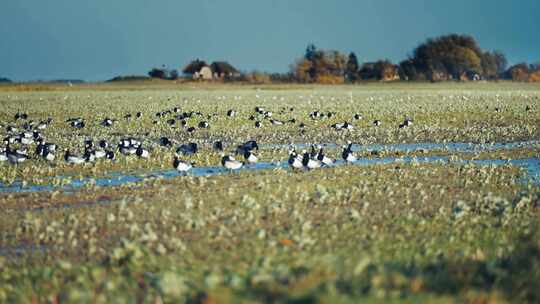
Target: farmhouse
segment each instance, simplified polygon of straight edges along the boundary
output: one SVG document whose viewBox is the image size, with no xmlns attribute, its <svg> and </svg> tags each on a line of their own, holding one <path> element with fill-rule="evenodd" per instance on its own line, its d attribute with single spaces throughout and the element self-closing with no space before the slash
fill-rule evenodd
<svg viewBox="0 0 540 304">
<path fill-rule="evenodd" d="M 230 64 L 225 61 L 216 61 L 209 65 L 203 60 L 196 59 L 188 64 L 183 70 L 184 75 L 191 78 L 195 79 L 206 80 L 220 80 L 225 79 L 236 78 L 240 76 L 240 72 Z"/>
</svg>

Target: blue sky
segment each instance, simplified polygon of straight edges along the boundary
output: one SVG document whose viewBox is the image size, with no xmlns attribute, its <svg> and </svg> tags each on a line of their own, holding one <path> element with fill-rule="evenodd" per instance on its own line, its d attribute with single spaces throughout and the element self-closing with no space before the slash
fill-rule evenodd
<svg viewBox="0 0 540 304">
<path fill-rule="evenodd" d="M 164 64 L 179 69 L 192 59 L 227 60 L 243 71 L 255 70 L 285 72 L 294 59 L 301 56 L 307 44 L 313 42 L 317 47 L 337 49 L 347 53 L 353 50 L 362 62 L 386 57 L 396 62 L 405 58 L 417 44 L 429 37 L 455 32 L 473 35 L 484 49 L 498 49 L 503 51 L 511 63 L 540 60 L 540 40 L 537 33 L 540 28 L 540 0 L 452 0 L 365 0 L 361 1 L 271 0 L 264 1 L 250 0 L 196 0 L 12 0 L 1 3 L 0 18 L 1 22 L 0 75 L 16 80 L 73 78 L 91 80 L 105 80 L 121 74 L 144 74 L 152 67 Z"/>
</svg>

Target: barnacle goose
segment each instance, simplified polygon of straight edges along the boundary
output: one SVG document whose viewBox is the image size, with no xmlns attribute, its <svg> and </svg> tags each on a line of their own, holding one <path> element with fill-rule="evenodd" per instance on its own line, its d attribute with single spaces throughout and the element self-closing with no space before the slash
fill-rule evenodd
<svg viewBox="0 0 540 304">
<path fill-rule="evenodd" d="M 228 155 L 223 155 L 222 158 L 221 162 L 224 167 L 229 170 L 236 170 L 240 169 L 243 165 L 243 163 L 237 160 L 233 157 Z"/>
</svg>

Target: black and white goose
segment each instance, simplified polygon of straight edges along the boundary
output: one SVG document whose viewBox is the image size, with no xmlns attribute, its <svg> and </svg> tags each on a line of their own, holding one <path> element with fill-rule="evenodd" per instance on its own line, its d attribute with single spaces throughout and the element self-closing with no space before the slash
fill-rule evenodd
<svg viewBox="0 0 540 304">
<path fill-rule="evenodd" d="M 363 118 L 361 114 L 357 113 L 354 115 L 354 119 L 357 120 L 362 120 Z"/>
<path fill-rule="evenodd" d="M 167 137 L 161 137 L 159 141 L 160 146 L 167 147 L 171 147 L 172 145 L 172 144 L 171 140 Z"/>
<path fill-rule="evenodd" d="M 237 160 L 233 157 L 228 155 L 223 155 L 222 158 L 221 162 L 223 166 L 227 169 L 231 171 L 240 169 L 243 165 L 243 163 Z"/>
<path fill-rule="evenodd" d="M 245 161 L 249 164 L 253 164 L 257 163 L 258 159 L 258 157 L 250 150 L 245 150 L 244 154 L 243 154 Z"/>
<path fill-rule="evenodd" d="M 77 156 L 72 154 L 68 148 L 65 152 L 64 156 L 64 160 L 69 163 L 72 164 L 82 164 L 86 162 L 86 158 L 81 156 Z"/>
<path fill-rule="evenodd" d="M 381 125 L 381 121 L 379 120 L 374 120 L 373 123 L 373 125 L 377 127 Z"/>
<path fill-rule="evenodd" d="M 108 160 L 114 161 L 116 158 L 116 156 L 114 152 L 110 150 L 107 150 L 106 153 L 106 155 L 105 155 Z"/>
<path fill-rule="evenodd" d="M 55 160 L 55 156 L 54 151 L 49 150 L 48 146 L 45 145 L 44 151 L 43 151 L 42 155 L 43 159 L 47 160 L 48 161 L 53 161 Z"/>
<path fill-rule="evenodd" d="M 7 159 L 8 159 L 10 163 L 14 164 L 18 164 L 23 162 L 28 159 L 28 155 L 23 151 L 17 150 L 12 150 L 8 145 L 6 152 Z"/>
<path fill-rule="evenodd" d="M 227 111 L 227 116 L 230 117 L 235 117 L 237 113 L 235 110 L 231 109 Z"/>
<path fill-rule="evenodd" d="M 274 125 L 282 125 L 285 123 L 282 121 L 274 119 L 270 119 L 271 124 Z"/>
<path fill-rule="evenodd" d="M 186 173 L 193 167 L 193 164 L 179 159 L 178 157 L 175 157 L 173 162 L 173 166 L 176 170 L 185 174 Z"/>
<path fill-rule="evenodd" d="M 303 150 L 302 153 L 303 153 L 302 162 L 303 166 L 309 170 L 316 169 L 321 167 L 321 162 L 311 157 L 310 153 L 309 153 L 305 150 Z"/>
<path fill-rule="evenodd" d="M 100 148 L 105 149 L 109 148 L 110 146 L 110 144 L 104 139 L 102 140 L 100 140 L 98 144 Z"/>
<path fill-rule="evenodd" d="M 140 158 L 145 158 L 145 159 L 149 158 L 150 153 L 149 152 L 149 151 L 145 149 L 141 146 L 139 146 L 136 151 L 136 155 Z"/>
<path fill-rule="evenodd" d="M 71 118 L 66 121 L 67 122 L 69 123 L 71 127 L 78 129 L 81 129 L 85 127 L 85 123 L 83 119 L 81 118 Z"/>
<path fill-rule="evenodd" d="M 201 121 L 200 123 L 199 121 L 198 128 L 202 129 L 206 129 L 210 128 L 210 126 L 208 122 L 206 121 Z"/>
<path fill-rule="evenodd" d="M 342 157 L 345 162 L 351 163 L 356 161 L 357 159 L 352 150 L 352 143 L 348 141 L 348 145 L 344 146 L 343 147 Z"/>
<path fill-rule="evenodd" d="M 260 121 L 256 121 L 255 124 L 255 128 L 261 128 L 262 127 L 262 123 Z"/>
<path fill-rule="evenodd" d="M 115 121 L 116 120 L 111 119 L 107 117 L 102 120 L 101 125 L 105 127 L 109 127 L 113 125 Z"/>
<path fill-rule="evenodd" d="M 18 141 L 23 145 L 30 145 L 34 143 L 34 138 L 33 133 L 29 132 L 23 132 L 19 137 Z"/>
<path fill-rule="evenodd" d="M 6 149 L 2 147 L 0 147 L 0 162 L 4 162 L 8 160 Z"/>
<path fill-rule="evenodd" d="M 323 148 L 322 146 L 318 146 L 319 150 L 317 154 L 316 159 L 326 166 L 331 166 L 334 162 L 334 160 L 324 155 Z"/>
<path fill-rule="evenodd" d="M 198 146 L 197 144 L 192 142 L 193 143 L 183 144 L 181 145 L 177 148 L 176 153 L 178 154 L 189 155 L 193 155 L 197 153 L 198 151 Z"/>
<path fill-rule="evenodd" d="M 291 168 L 296 169 L 302 169 L 304 165 L 303 164 L 302 159 L 303 159 L 301 155 L 298 155 L 295 149 L 291 149 L 289 152 L 289 156 L 288 163 Z"/>
<path fill-rule="evenodd" d="M 399 125 L 399 128 L 402 129 L 406 127 L 412 126 L 413 122 L 410 118 L 406 118 L 403 123 Z"/>
</svg>

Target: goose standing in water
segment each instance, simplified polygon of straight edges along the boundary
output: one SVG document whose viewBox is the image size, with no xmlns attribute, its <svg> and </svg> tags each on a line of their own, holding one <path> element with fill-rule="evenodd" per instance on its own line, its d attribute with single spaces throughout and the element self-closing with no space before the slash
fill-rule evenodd
<svg viewBox="0 0 540 304">
<path fill-rule="evenodd" d="M 324 155 L 322 146 L 318 146 L 319 150 L 319 151 L 317 154 L 316 159 L 326 166 L 331 166 L 334 162 L 334 160 Z"/>
<path fill-rule="evenodd" d="M 296 169 L 302 169 L 303 167 L 302 156 L 297 154 L 296 150 L 294 149 L 293 149 L 289 151 L 289 156 L 288 163 L 291 168 Z"/>
<path fill-rule="evenodd" d="M 343 148 L 342 157 L 345 162 L 350 163 L 355 162 L 357 159 L 352 150 L 352 143 L 349 141 L 347 146 L 343 146 Z"/>
<path fill-rule="evenodd" d="M 173 167 L 178 171 L 185 174 L 191 169 L 193 165 L 191 163 L 181 160 L 177 157 L 175 157 L 173 163 Z"/>
<path fill-rule="evenodd" d="M 243 165 L 243 163 L 235 159 L 234 158 L 234 157 L 227 155 L 223 155 L 222 158 L 221 162 L 223 166 L 227 169 L 231 171 L 240 169 Z"/>
<path fill-rule="evenodd" d="M 309 170 L 316 169 L 321 167 L 321 163 L 317 160 L 311 157 L 310 152 L 309 154 L 306 150 L 302 150 L 303 154 L 302 162 L 303 166 Z"/>
</svg>

